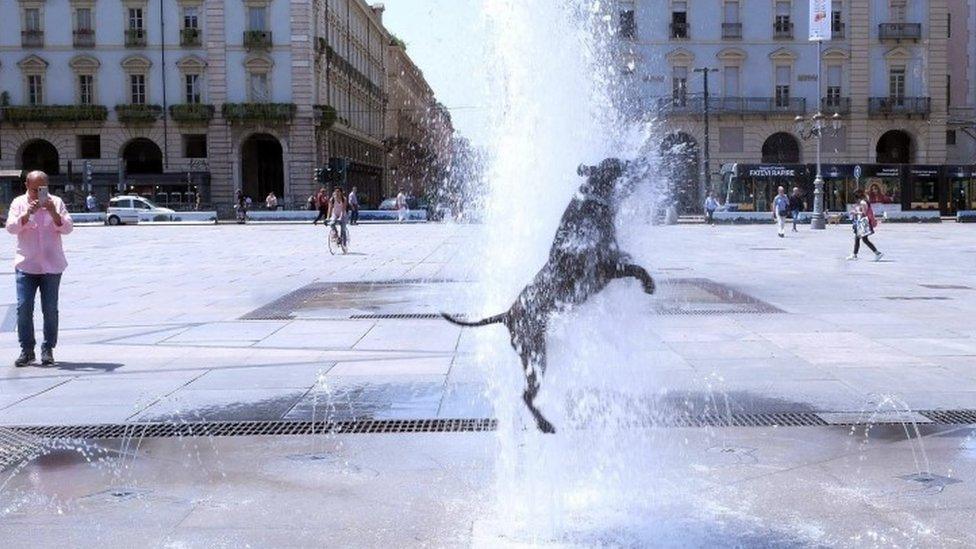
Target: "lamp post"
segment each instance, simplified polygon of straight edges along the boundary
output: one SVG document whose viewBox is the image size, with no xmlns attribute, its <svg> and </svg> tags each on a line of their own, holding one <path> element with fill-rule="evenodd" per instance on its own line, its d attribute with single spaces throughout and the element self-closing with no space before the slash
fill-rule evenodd
<svg viewBox="0 0 976 549">
<path fill-rule="evenodd" d="M 804 140 L 816 137 L 816 175 L 814 183 L 814 208 L 810 227 L 815 230 L 825 230 L 825 217 L 823 205 L 824 185 L 821 168 L 821 152 L 822 138 L 825 131 L 830 131 L 832 136 L 836 136 L 842 125 L 841 116 L 837 113 L 830 117 L 826 117 L 819 111 L 808 120 L 801 116 L 795 117 L 795 131 Z"/>
<path fill-rule="evenodd" d="M 703 74 L 703 107 L 704 129 L 704 144 L 703 173 L 699 187 L 699 198 L 705 195 L 706 190 L 710 190 L 710 133 L 709 121 L 710 115 L 709 94 L 709 73 L 718 72 L 716 68 L 701 67 L 693 69 L 694 72 Z"/>
</svg>

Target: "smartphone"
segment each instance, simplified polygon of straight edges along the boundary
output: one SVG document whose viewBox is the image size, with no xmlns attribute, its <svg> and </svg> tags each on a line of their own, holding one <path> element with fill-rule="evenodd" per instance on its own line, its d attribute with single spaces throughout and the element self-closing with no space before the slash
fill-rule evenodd
<svg viewBox="0 0 976 549">
<path fill-rule="evenodd" d="M 49 191 L 47 186 L 38 187 L 38 197 L 40 205 L 45 205 L 49 199 Z"/>
</svg>

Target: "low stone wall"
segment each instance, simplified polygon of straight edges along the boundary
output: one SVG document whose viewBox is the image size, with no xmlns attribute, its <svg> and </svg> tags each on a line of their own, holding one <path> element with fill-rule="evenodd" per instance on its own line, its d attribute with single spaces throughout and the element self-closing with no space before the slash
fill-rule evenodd
<svg viewBox="0 0 976 549">
<path fill-rule="evenodd" d="M 976 210 L 963 210 L 958 212 L 957 213 L 956 218 L 957 222 L 962 223 L 976 223 Z"/>
<path fill-rule="evenodd" d="M 775 222 L 770 212 L 759 212 L 717 211 L 714 216 L 717 224 L 771 224 Z M 883 222 L 896 223 L 941 223 L 941 217 L 939 211 L 899 211 L 897 212 L 888 212 L 883 216 L 878 216 Z M 827 212 L 826 217 L 828 224 L 839 223 L 850 223 L 849 214 L 841 212 Z M 812 212 L 801 212 L 797 220 L 798 224 L 810 224 Z M 976 211 L 971 211 L 972 219 L 966 219 L 970 222 L 976 222 Z M 788 218 L 787 223 L 791 224 L 793 220 Z"/>
</svg>

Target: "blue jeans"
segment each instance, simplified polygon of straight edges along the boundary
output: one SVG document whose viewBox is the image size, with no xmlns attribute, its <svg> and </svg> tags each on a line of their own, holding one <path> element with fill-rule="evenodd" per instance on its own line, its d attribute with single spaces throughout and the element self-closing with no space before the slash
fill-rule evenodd
<svg viewBox="0 0 976 549">
<path fill-rule="evenodd" d="M 40 290 L 43 321 L 44 348 L 53 349 L 57 345 L 58 327 L 58 297 L 61 274 L 28 274 L 18 270 L 16 274 L 18 339 L 23 350 L 33 351 L 36 344 L 33 318 L 35 299 L 38 289 Z"/>
</svg>

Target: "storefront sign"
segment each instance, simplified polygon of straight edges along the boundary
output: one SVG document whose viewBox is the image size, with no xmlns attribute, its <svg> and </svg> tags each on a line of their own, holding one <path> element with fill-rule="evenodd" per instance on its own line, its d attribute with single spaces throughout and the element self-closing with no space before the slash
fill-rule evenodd
<svg viewBox="0 0 976 549">
<path fill-rule="evenodd" d="M 938 179 L 940 174 L 940 166 L 913 166 L 908 170 L 911 177 L 918 179 Z"/>
<path fill-rule="evenodd" d="M 797 173 L 796 169 L 783 166 L 761 166 L 750 167 L 747 172 L 748 177 L 796 177 Z"/>
<path fill-rule="evenodd" d="M 810 0 L 810 7 L 809 12 L 810 16 L 809 25 L 809 41 L 828 41 L 832 39 L 831 28 L 831 14 L 832 0 Z"/>
</svg>

